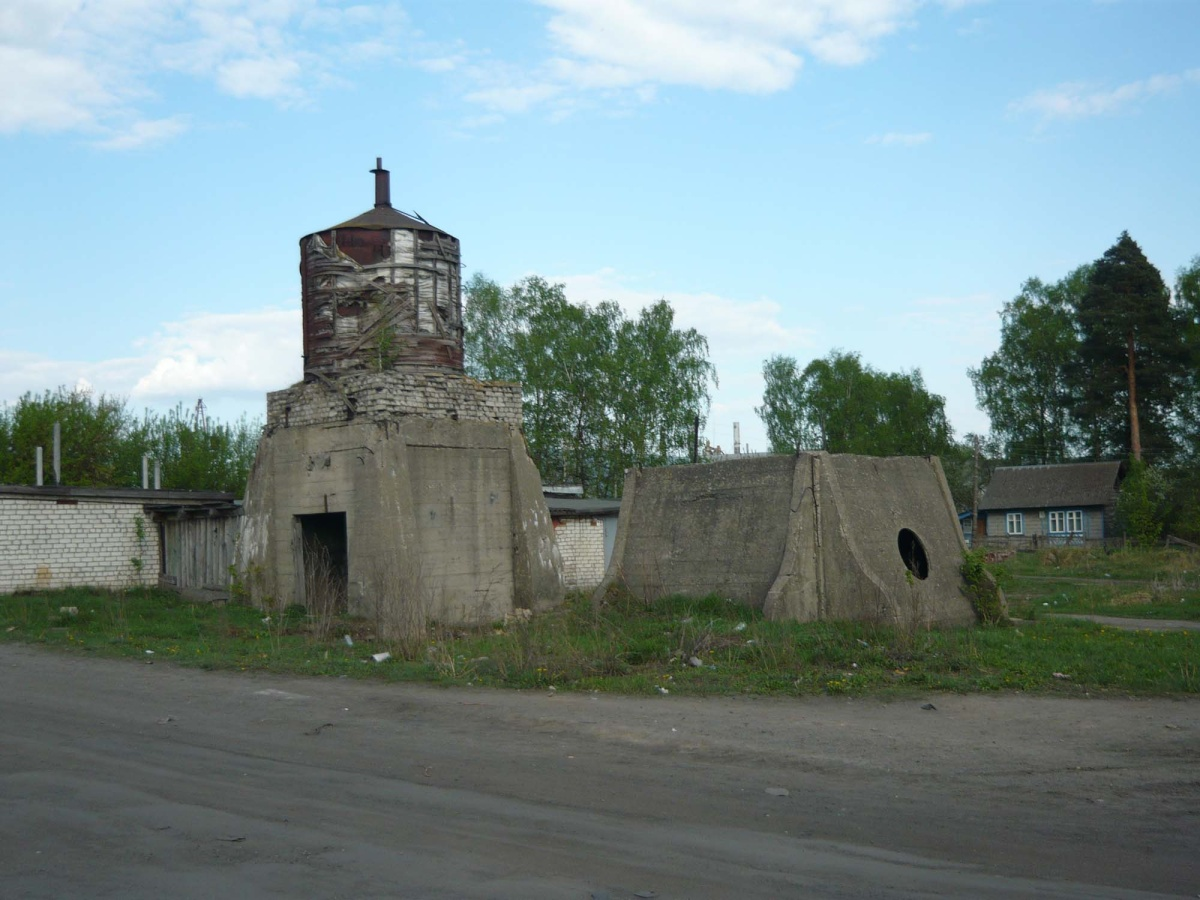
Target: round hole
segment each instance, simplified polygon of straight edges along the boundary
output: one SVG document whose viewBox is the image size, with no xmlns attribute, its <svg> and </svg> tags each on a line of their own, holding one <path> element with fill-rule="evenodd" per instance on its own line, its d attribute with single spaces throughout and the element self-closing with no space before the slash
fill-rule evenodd
<svg viewBox="0 0 1200 900">
<path fill-rule="evenodd" d="M 900 531 L 898 537 L 898 547 L 901 558 L 906 568 L 916 577 L 923 580 L 927 578 L 929 569 L 928 560 L 924 546 L 919 537 L 912 530 L 905 528 Z"/>
</svg>

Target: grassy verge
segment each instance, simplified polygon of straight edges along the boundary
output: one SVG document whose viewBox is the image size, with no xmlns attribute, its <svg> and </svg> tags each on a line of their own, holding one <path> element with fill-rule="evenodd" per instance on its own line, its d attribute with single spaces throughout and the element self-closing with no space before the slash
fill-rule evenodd
<svg viewBox="0 0 1200 900">
<path fill-rule="evenodd" d="M 1200 634 L 1125 632 L 1094 625 L 1046 619 L 1018 627 L 989 627 L 909 632 L 861 623 L 776 623 L 743 606 L 714 597 L 703 599 L 668 598 L 651 606 L 620 596 L 601 609 L 576 596 L 557 611 L 528 621 L 463 630 L 430 629 L 422 640 L 391 646 L 375 638 L 369 621 L 347 618 L 329 624 L 310 622 L 298 608 L 272 619 L 244 606 L 197 606 L 160 592 L 111 593 L 78 590 L 0 598 L 0 637 L 83 653 L 220 669 L 563 690 L 595 690 L 630 693 L 803 695 L 1012 690 L 1052 691 L 1079 694 L 1110 690 L 1146 694 L 1200 692 Z M 392 658 L 377 664 L 372 655 L 390 651 Z"/>
<path fill-rule="evenodd" d="M 1031 618 L 1048 612 L 1079 613 L 1150 619 L 1200 620 L 1200 554 L 1171 550 L 1105 552 L 1075 548 L 1058 548 L 1034 552 L 1019 553 L 993 567 L 1004 588 L 1012 615 L 1019 618 Z"/>
</svg>

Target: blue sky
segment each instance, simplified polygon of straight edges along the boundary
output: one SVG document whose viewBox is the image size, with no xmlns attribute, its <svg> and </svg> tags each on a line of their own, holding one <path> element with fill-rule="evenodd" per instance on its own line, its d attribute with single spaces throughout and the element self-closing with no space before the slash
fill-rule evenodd
<svg viewBox="0 0 1200 900">
<path fill-rule="evenodd" d="M 720 379 L 707 433 L 728 450 L 736 420 L 750 449 L 765 449 L 765 431 L 752 409 L 761 402 L 762 360 L 779 352 L 805 362 L 839 347 L 886 371 L 921 369 L 930 389 L 944 396 L 957 435 L 988 429 L 965 372 L 999 344 L 999 308 L 1033 275 L 1052 281 L 1100 255 L 1127 229 L 1168 282 L 1200 249 L 1200 44 L 1200 4 L 1186 0 L 1032 3 L 894 0 L 584 0 L 346 3 L 317 0 L 0 0 L 0 210 L 0 241 L 8 250 L 0 281 L 0 402 L 66 383 L 127 396 L 133 409 L 205 402 L 221 418 L 264 413 L 264 393 L 300 379 L 298 239 L 371 207 L 374 157 L 392 171 L 393 202 L 461 238 L 466 277 L 478 271 L 506 284 L 532 273 L 563 282 L 575 301 L 617 300 L 629 311 L 666 296 L 681 322 L 706 334 Z"/>
</svg>

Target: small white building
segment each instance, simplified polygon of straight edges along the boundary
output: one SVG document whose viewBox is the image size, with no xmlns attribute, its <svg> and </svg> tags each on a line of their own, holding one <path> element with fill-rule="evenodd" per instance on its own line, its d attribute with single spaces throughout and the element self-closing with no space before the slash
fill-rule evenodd
<svg viewBox="0 0 1200 900">
<path fill-rule="evenodd" d="M 0 593 L 85 586 L 115 589 L 158 585 L 163 568 L 161 528 L 152 515 L 154 507 L 166 503 L 180 508 L 231 503 L 234 496 L 224 493 L 133 489 L 0 485 Z"/>
<path fill-rule="evenodd" d="M 621 504 L 620 500 L 582 499 L 582 489 L 547 486 L 543 490 L 553 523 L 555 538 L 562 560 L 564 584 L 569 590 L 592 590 L 602 581 L 612 555 Z"/>
</svg>

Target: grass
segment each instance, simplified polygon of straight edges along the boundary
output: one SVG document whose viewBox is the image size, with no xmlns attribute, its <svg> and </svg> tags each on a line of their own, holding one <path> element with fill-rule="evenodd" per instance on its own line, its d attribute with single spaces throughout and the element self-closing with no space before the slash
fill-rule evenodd
<svg viewBox="0 0 1200 900">
<path fill-rule="evenodd" d="M 1197 693 L 1200 689 L 1200 634 L 1127 632 L 1088 623 L 1045 619 L 1014 627 L 906 631 L 862 623 L 783 623 L 766 621 L 754 610 L 721 598 L 668 598 L 651 605 L 620 595 L 599 608 L 577 595 L 558 610 L 527 621 L 469 629 L 428 628 L 425 641 L 390 644 L 377 637 L 369 620 L 340 617 L 327 629 L 293 606 L 270 622 L 261 610 L 240 606 L 193 605 L 170 593 L 151 591 L 119 593 L 78 590 L 0 597 L 0 638 L 37 644 L 71 652 L 216 669 L 535 689 L 584 690 L 650 694 L 901 695 L 931 690 L 976 691 L 1017 690 L 1079 694 L 1110 691 L 1143 694 Z M 387 651 L 394 657 L 378 664 L 370 656 Z"/>
<path fill-rule="evenodd" d="M 1022 552 L 993 566 L 1008 598 L 1010 613 L 1017 618 L 1031 618 L 1046 613 L 1070 613 L 1153 619 L 1200 620 L 1200 554 L 1178 550 L 1120 551 L 1087 550 L 1080 548 L 1055 548 L 1036 552 Z"/>
</svg>

